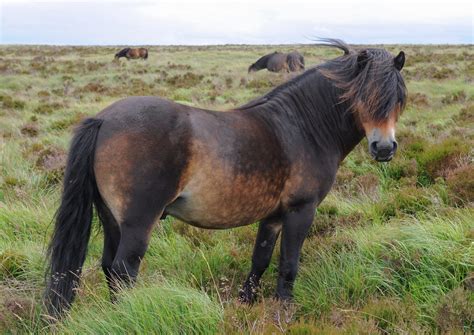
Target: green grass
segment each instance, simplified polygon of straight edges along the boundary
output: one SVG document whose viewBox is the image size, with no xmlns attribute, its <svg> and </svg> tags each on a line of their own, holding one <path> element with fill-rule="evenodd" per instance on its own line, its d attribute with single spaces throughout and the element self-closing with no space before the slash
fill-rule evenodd
<svg viewBox="0 0 474 335">
<path fill-rule="evenodd" d="M 374 226 L 363 229 L 347 229 L 337 235 L 342 244 L 312 244 L 306 248 L 301 279 L 298 283 L 296 293 L 304 311 L 313 314 L 323 313 L 335 305 L 346 306 L 356 306 L 374 296 L 393 296 L 401 298 L 409 298 L 420 308 L 421 316 L 429 317 L 431 307 L 435 304 L 444 293 L 457 287 L 472 269 L 472 261 L 474 257 L 474 248 L 470 245 L 472 241 L 472 225 L 473 213 L 467 210 L 459 212 L 452 218 L 445 216 L 441 217 L 428 215 L 418 219 L 393 220 L 390 226 Z"/>
<path fill-rule="evenodd" d="M 122 290 L 118 303 L 111 305 L 100 263 L 103 242 L 100 228 L 93 233 L 83 274 L 83 281 L 71 313 L 53 326 L 46 322 L 41 303 L 44 280 L 45 251 L 52 229 L 51 221 L 59 201 L 65 154 L 74 124 L 84 117 L 95 114 L 114 101 L 130 95 L 157 95 L 191 105 L 224 111 L 263 94 L 294 75 L 260 72 L 247 75 L 247 67 L 263 54 L 276 50 L 287 51 L 296 48 L 305 55 L 308 67 L 338 55 L 338 51 L 310 46 L 253 46 L 151 47 L 148 61 L 112 61 L 117 48 L 95 47 L 0 46 L 0 285 L 0 333 L 13 334 L 33 333 L 222 334 L 266 334 L 287 332 L 291 334 L 349 334 L 467 333 L 474 328 L 474 214 L 473 163 L 474 124 L 473 52 L 471 46 L 386 46 L 393 54 L 403 48 L 408 57 L 404 73 L 409 91 L 409 101 L 398 125 L 399 152 L 389 164 L 376 163 L 369 156 L 365 139 L 342 163 L 333 189 L 321 205 L 304 246 L 300 272 L 296 282 L 294 305 L 283 306 L 273 300 L 279 253 L 277 246 L 272 263 L 263 278 L 259 301 L 252 307 L 239 305 L 236 298 L 249 269 L 256 225 L 225 231 L 201 230 L 170 218 L 155 227 L 148 251 L 143 261 L 137 287 Z"/>
<path fill-rule="evenodd" d="M 218 330 L 219 324 L 223 318 L 223 307 L 208 297 L 205 293 L 177 285 L 157 283 L 148 287 L 138 287 L 131 291 L 123 292 L 118 302 L 113 304 L 99 297 L 89 303 L 73 310 L 68 318 L 58 326 L 58 333 L 71 334 L 85 333 L 92 334 L 215 334 Z M 158 277 L 157 281 L 164 281 Z"/>
</svg>

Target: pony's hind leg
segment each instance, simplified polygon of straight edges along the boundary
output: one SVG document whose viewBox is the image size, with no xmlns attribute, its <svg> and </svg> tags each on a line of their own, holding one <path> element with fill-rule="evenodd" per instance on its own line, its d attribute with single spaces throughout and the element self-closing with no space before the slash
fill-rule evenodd
<svg viewBox="0 0 474 335">
<path fill-rule="evenodd" d="M 122 286 L 132 284 L 135 280 L 138 274 L 139 268 L 141 261 L 144 256 L 148 246 L 152 231 L 153 226 L 156 220 L 162 215 L 164 206 L 160 206 L 158 211 L 156 206 L 145 206 L 143 203 L 132 207 L 127 210 L 127 214 L 119 224 L 121 235 L 120 241 L 112 266 L 111 272 L 113 280 L 113 290 L 116 290 Z"/>
<path fill-rule="evenodd" d="M 239 292 L 239 300 L 245 303 L 252 303 L 255 301 L 260 279 L 267 268 L 271 260 L 272 254 L 282 226 L 282 222 L 279 217 L 272 217 L 264 220 L 260 223 L 255 244 L 253 253 L 251 270 L 242 288 Z"/>
<path fill-rule="evenodd" d="M 103 226 L 104 236 L 104 242 L 102 258 L 102 268 L 106 278 L 109 289 L 111 294 L 111 298 L 114 299 L 113 293 L 112 276 L 112 266 L 120 241 L 121 234 L 118 224 L 113 215 L 107 206 L 101 200 L 97 205 L 97 209 L 100 220 Z"/>
</svg>

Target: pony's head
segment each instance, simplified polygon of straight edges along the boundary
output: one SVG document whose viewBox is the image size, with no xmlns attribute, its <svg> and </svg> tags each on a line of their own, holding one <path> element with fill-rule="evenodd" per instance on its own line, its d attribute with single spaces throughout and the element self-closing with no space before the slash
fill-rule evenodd
<svg viewBox="0 0 474 335">
<path fill-rule="evenodd" d="M 248 73 L 255 72 L 259 70 L 259 69 L 256 68 L 256 63 L 254 63 L 250 65 L 248 69 Z"/>
<path fill-rule="evenodd" d="M 127 53 L 130 49 L 131 48 L 125 48 L 116 53 L 114 59 L 118 59 L 122 57 L 125 57 Z"/>
<path fill-rule="evenodd" d="M 393 56 L 387 50 L 371 48 L 358 51 L 351 50 L 347 45 L 338 40 L 327 40 L 334 46 L 344 50 L 344 55 L 334 60 L 335 65 L 321 71 L 330 79 L 334 79 L 336 86 L 342 89 L 341 100 L 348 102 L 351 110 L 354 114 L 356 120 L 365 133 L 368 140 L 370 154 L 378 161 L 390 161 L 397 150 L 397 143 L 395 137 L 395 129 L 398 118 L 405 106 L 406 100 L 406 88 L 400 72 L 405 64 L 405 54 L 401 50 L 397 56 Z"/>
</svg>

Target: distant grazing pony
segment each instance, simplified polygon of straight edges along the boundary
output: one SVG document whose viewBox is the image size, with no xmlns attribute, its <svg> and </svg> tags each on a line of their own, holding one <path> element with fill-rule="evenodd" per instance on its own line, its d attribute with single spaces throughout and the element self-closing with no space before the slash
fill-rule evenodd
<svg viewBox="0 0 474 335">
<path fill-rule="evenodd" d="M 272 72 L 293 72 L 303 70 L 305 69 L 304 58 L 301 54 L 296 51 L 289 53 L 281 53 L 275 51 L 274 53 L 268 54 L 264 56 L 259 59 L 253 64 L 248 68 L 248 72 L 255 72 L 265 68 Z"/>
<path fill-rule="evenodd" d="M 70 306 L 77 291 L 93 223 L 93 212 L 97 213 L 103 228 L 104 240 L 102 267 L 112 295 L 120 288 L 135 281 L 156 221 L 169 215 L 195 226 L 210 229 L 228 229 L 260 222 L 249 274 L 239 293 L 240 300 L 247 303 L 255 301 L 261 277 L 268 266 L 277 240 L 280 234 L 280 261 L 276 292 L 277 299 L 290 300 L 303 242 L 313 222 L 316 208 L 331 189 L 341 162 L 363 138 L 367 136 L 368 152 L 376 161 L 390 161 L 397 150 L 394 127 L 406 103 L 406 88 L 400 71 L 406 59 L 402 51 L 396 57 L 383 49 L 354 50 L 341 41 L 328 39 L 327 45 L 343 50 L 343 55 L 310 69 L 259 98 L 228 112 L 219 112 L 183 105 L 158 97 L 130 97 L 114 103 L 95 116 L 84 120 L 76 130 L 72 140 L 65 172 L 61 203 L 55 218 L 55 226 L 49 249 L 49 265 L 45 301 L 50 315 L 60 317 Z"/>
<path fill-rule="evenodd" d="M 125 48 L 115 54 L 115 59 L 118 59 L 122 57 L 126 57 L 128 60 L 133 59 L 137 59 L 141 58 L 146 60 L 148 57 L 148 50 L 145 48 Z"/>
</svg>

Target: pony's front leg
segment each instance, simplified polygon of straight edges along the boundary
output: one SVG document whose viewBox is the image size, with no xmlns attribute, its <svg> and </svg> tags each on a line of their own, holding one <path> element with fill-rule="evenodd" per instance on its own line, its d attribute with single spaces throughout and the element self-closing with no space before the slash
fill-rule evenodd
<svg viewBox="0 0 474 335">
<path fill-rule="evenodd" d="M 282 227 L 282 222 L 280 217 L 273 217 L 262 220 L 260 223 L 254 248 L 253 253 L 251 270 L 242 288 L 239 292 L 239 300 L 244 303 L 252 303 L 255 301 L 260 279 L 270 263 L 274 248 Z"/>
<path fill-rule="evenodd" d="M 302 205 L 295 209 L 286 213 L 283 219 L 279 273 L 277 285 L 276 298 L 284 300 L 288 300 L 292 299 L 292 292 L 293 286 L 297 273 L 301 249 L 313 220 L 315 212 L 315 205 L 312 203 Z"/>
</svg>

